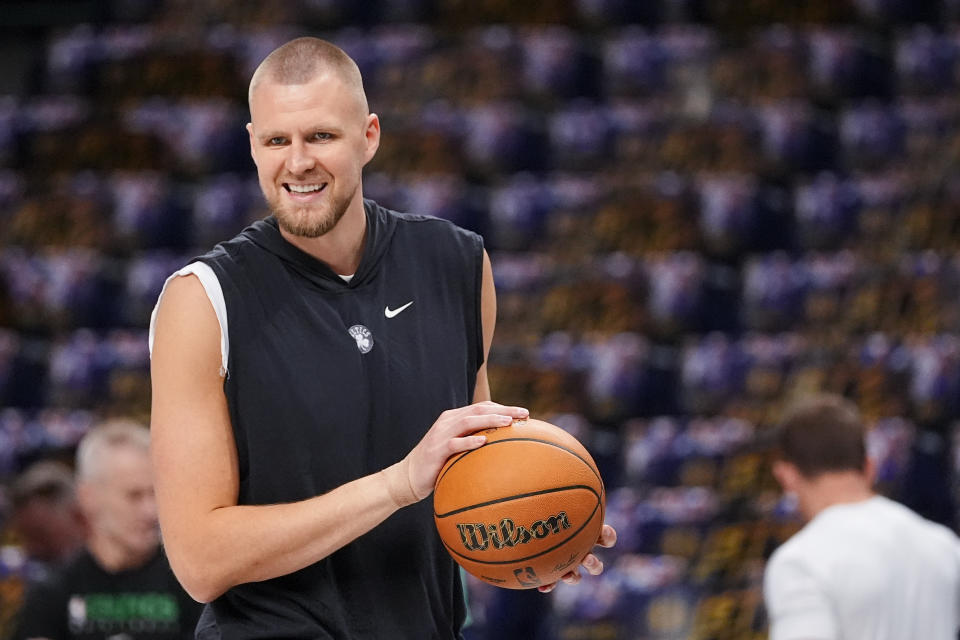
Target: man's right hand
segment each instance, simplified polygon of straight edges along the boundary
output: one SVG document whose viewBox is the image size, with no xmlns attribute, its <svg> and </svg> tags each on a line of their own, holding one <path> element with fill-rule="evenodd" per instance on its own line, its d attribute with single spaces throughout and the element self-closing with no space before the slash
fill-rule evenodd
<svg viewBox="0 0 960 640">
<path fill-rule="evenodd" d="M 481 447 L 486 441 L 486 435 L 475 435 L 477 431 L 510 425 L 515 420 L 527 419 L 529 412 L 526 408 L 502 405 L 491 401 L 484 401 L 443 412 L 412 451 L 400 462 L 384 470 L 390 492 L 397 505 L 402 507 L 425 498 L 432 492 L 438 475 L 443 465 L 451 455 Z"/>
</svg>

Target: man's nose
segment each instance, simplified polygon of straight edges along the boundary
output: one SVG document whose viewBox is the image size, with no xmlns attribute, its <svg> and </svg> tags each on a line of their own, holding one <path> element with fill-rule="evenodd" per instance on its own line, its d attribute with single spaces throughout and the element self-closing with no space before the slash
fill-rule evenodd
<svg viewBox="0 0 960 640">
<path fill-rule="evenodd" d="M 302 142 L 296 142 L 290 145 L 287 161 L 287 168 L 290 173 L 294 175 L 301 175 L 312 169 L 315 165 L 315 160 L 309 152 L 306 144 Z"/>
</svg>

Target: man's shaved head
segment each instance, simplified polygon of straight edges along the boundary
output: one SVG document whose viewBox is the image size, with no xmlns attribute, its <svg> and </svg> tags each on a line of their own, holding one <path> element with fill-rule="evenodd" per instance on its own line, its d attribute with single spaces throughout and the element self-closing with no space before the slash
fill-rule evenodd
<svg viewBox="0 0 960 640">
<path fill-rule="evenodd" d="M 302 37 L 290 41 L 271 52 L 261 63 L 254 72 L 249 86 L 248 101 L 252 103 L 255 90 L 260 83 L 267 81 L 285 85 L 305 84 L 325 72 L 334 72 L 346 86 L 354 90 L 365 114 L 370 113 L 363 87 L 361 74 L 355 62 L 342 49 L 324 40 L 311 37 Z"/>
</svg>

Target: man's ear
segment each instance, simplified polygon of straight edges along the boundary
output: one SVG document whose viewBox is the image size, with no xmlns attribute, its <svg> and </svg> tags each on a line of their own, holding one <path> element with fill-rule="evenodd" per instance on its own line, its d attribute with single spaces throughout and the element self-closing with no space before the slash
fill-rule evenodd
<svg viewBox="0 0 960 640">
<path fill-rule="evenodd" d="M 785 492 L 795 492 L 801 478 L 801 474 L 794 464 L 781 460 L 775 460 L 772 466 L 772 473 Z"/>
<path fill-rule="evenodd" d="M 376 113 L 372 113 L 367 116 L 366 125 L 364 133 L 365 141 L 365 154 L 364 165 L 370 162 L 375 155 L 379 147 L 381 133 L 379 119 Z"/>
<path fill-rule="evenodd" d="M 76 486 L 75 491 L 76 493 L 77 505 L 81 514 L 84 518 L 89 519 L 91 513 L 95 512 L 96 506 L 96 492 L 87 482 L 79 482 Z"/>
</svg>

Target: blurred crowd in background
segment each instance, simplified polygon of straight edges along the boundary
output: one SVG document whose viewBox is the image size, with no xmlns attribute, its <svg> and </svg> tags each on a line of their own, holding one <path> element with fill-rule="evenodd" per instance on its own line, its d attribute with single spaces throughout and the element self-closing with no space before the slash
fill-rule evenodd
<svg viewBox="0 0 960 640">
<path fill-rule="evenodd" d="M 246 82 L 267 52 L 292 37 L 317 34 L 343 47 L 358 63 L 384 133 L 380 151 L 365 173 L 365 195 L 391 208 L 447 218 L 484 235 L 499 292 L 499 322 L 489 367 L 494 397 L 569 429 L 593 451 L 608 486 L 608 520 L 621 534 L 603 575 L 546 596 L 495 589 L 470 580 L 471 637 L 579 640 L 750 640 L 767 637 L 759 587 L 765 557 L 799 526 L 791 504 L 781 498 L 769 473 L 765 435 L 787 401 L 804 391 L 829 390 L 854 398 L 872 427 L 868 448 L 880 465 L 880 490 L 954 529 L 960 400 L 960 0 L 810 0 L 803 2 L 704 0 L 298 0 L 261 2 L 115 0 L 89 3 L 25 2 L 0 19 L 4 75 L 0 83 L 0 481 L 7 485 L 34 460 L 69 457 L 78 440 L 99 419 L 123 416 L 149 421 L 148 319 L 162 284 L 170 272 L 267 213 L 248 154 Z M 29 571 L 20 540 L 9 531 L 0 538 L 0 612 L 8 616 Z M 0 498 L 0 527 L 10 503 Z"/>
</svg>

